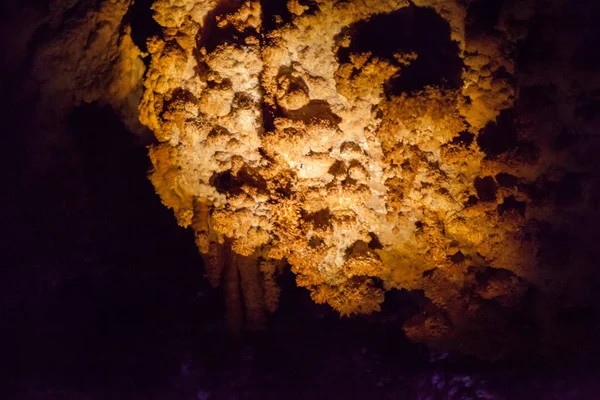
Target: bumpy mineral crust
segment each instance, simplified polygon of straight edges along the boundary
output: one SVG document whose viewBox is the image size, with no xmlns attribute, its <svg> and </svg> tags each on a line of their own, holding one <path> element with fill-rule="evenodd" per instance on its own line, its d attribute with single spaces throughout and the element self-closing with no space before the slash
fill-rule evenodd
<svg viewBox="0 0 600 400">
<path fill-rule="evenodd" d="M 279 292 L 275 278 L 287 262 L 296 276 L 297 284 L 309 289 L 315 302 L 327 303 L 344 315 L 379 311 L 386 289 L 423 290 L 434 306 L 446 310 L 460 289 L 473 282 L 473 268 L 493 267 L 509 275 L 501 279 L 502 293 L 520 297 L 526 280 L 543 286 L 547 279 L 535 269 L 536 240 L 524 239 L 528 222 L 527 195 L 512 187 L 499 187 L 494 177 L 507 170 L 525 179 L 536 178 L 536 166 L 523 162 L 511 165 L 485 154 L 478 145 L 483 128 L 493 126 L 501 111 L 511 108 L 516 97 L 508 78 L 513 71 L 512 60 L 505 54 L 513 42 L 506 36 L 466 37 L 464 2 L 452 0 L 404 0 L 288 1 L 286 18 L 269 16 L 258 1 L 162 0 L 154 2 L 155 18 L 164 28 L 163 36 L 149 41 L 152 61 L 145 79 L 145 92 L 140 107 L 140 119 L 161 141 L 149 151 L 153 167 L 151 179 L 164 204 L 173 209 L 180 225 L 194 229 L 199 250 L 204 256 L 208 278 L 216 286 L 224 279 L 229 291 L 244 298 L 248 325 L 262 326 L 266 311 L 275 311 Z M 387 55 L 355 46 L 357 27 L 382 15 L 393 16 L 404 8 L 435 13 L 447 28 L 447 35 L 460 60 L 459 85 L 434 84 L 410 90 L 389 91 L 387 87 L 422 56 L 417 51 L 399 50 Z M 444 319 L 436 314 L 406 327 L 409 335 L 417 340 L 433 340 L 462 321 L 470 303 Z M 498 297 L 492 282 L 489 290 L 480 289 L 482 298 Z M 230 304 L 229 311 L 240 313 L 240 305 Z M 241 292 L 234 280 L 241 278 Z"/>
</svg>

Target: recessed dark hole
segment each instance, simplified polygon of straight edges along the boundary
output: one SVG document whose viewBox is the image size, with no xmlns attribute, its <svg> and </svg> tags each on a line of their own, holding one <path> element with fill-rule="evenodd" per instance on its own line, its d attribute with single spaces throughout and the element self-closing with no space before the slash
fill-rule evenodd
<svg viewBox="0 0 600 400">
<path fill-rule="evenodd" d="M 466 131 L 461 131 L 458 136 L 454 137 L 451 143 L 457 145 L 462 145 L 466 147 L 471 146 L 469 145 L 473 142 L 474 136 L 474 134 L 472 134 Z"/>
<path fill-rule="evenodd" d="M 190 91 L 182 88 L 177 88 L 173 90 L 172 96 L 163 102 L 163 110 L 168 110 L 171 104 L 181 100 L 185 102 L 196 103 L 197 99 Z"/>
<path fill-rule="evenodd" d="M 362 153 L 362 149 L 361 148 L 357 143 L 349 141 L 346 141 L 341 145 L 340 150 L 341 153 L 353 152 L 357 152 Z"/>
<path fill-rule="evenodd" d="M 263 102 L 262 107 L 262 112 L 263 124 L 264 132 L 273 132 L 275 129 L 275 125 L 274 121 L 278 115 L 276 108 L 269 105 Z"/>
<path fill-rule="evenodd" d="M 262 12 L 262 24 L 264 33 L 268 33 L 285 24 L 291 21 L 292 16 L 287 7 L 287 0 L 262 0 L 260 1 Z"/>
<path fill-rule="evenodd" d="M 506 80 L 509 84 L 513 85 L 517 83 L 516 80 L 515 76 L 508 72 L 504 66 L 501 66 L 501 67 L 494 71 L 493 71 L 492 75 L 494 79 L 499 79 Z"/>
<path fill-rule="evenodd" d="M 238 172 L 237 179 L 244 183 L 244 185 L 247 185 L 257 189 L 263 192 L 267 190 L 267 183 L 265 179 L 261 175 L 256 172 L 246 168 L 243 168 Z"/>
<path fill-rule="evenodd" d="M 269 156 L 266 150 L 262 147 L 258 148 L 258 150 L 261 157 L 262 158 L 266 160 L 269 164 L 273 163 L 274 160 L 270 157 Z"/>
<path fill-rule="evenodd" d="M 450 261 L 451 261 L 454 263 L 460 263 L 464 261 L 465 259 L 465 258 L 464 254 L 460 251 L 458 251 L 458 252 L 450 256 L 449 257 Z"/>
<path fill-rule="evenodd" d="M 346 177 L 342 182 L 343 185 L 354 186 L 354 185 L 358 185 L 358 181 L 352 178 L 348 177 Z"/>
<path fill-rule="evenodd" d="M 497 118 L 495 122 L 488 123 L 481 131 L 477 139 L 477 142 L 482 151 L 486 154 L 486 157 L 495 157 L 506 151 L 516 148 L 517 144 L 517 129 L 515 123 L 514 111 L 511 109 L 503 110 Z"/>
<path fill-rule="evenodd" d="M 291 198 L 291 197 L 294 192 L 294 183 L 296 179 L 296 175 L 293 175 L 293 177 L 287 176 L 285 180 L 283 180 L 282 184 L 279 185 L 274 188 L 275 192 L 284 198 Z"/>
<path fill-rule="evenodd" d="M 427 270 L 423 272 L 422 276 L 425 278 L 432 277 L 436 271 L 437 269 L 438 268 L 433 268 L 428 270 Z"/>
<path fill-rule="evenodd" d="M 320 245 L 324 243 L 323 239 L 316 237 L 314 237 L 314 236 L 310 238 L 308 243 L 310 247 L 315 248 L 319 247 Z"/>
<path fill-rule="evenodd" d="M 304 14 L 313 15 L 315 14 L 317 10 L 319 10 L 318 2 L 315 0 L 298 0 L 299 5 L 307 6 L 308 8 L 304 13 Z"/>
<path fill-rule="evenodd" d="M 375 276 L 376 277 L 370 277 L 371 285 L 371 287 L 384 290 L 386 286 L 383 280 L 383 279 L 380 278 Z"/>
<path fill-rule="evenodd" d="M 306 214 L 302 216 L 305 221 L 312 223 L 315 229 L 326 229 L 332 226 L 331 221 L 331 214 L 329 209 L 327 208 L 314 213 Z"/>
<path fill-rule="evenodd" d="M 478 197 L 473 195 L 471 195 L 465 203 L 464 206 L 466 207 L 470 207 L 476 205 L 479 201 Z"/>
<path fill-rule="evenodd" d="M 154 1 L 155 0 L 135 0 L 129 9 L 124 19 L 125 23 L 129 23 L 131 27 L 131 36 L 135 45 L 140 48 L 143 52 L 147 52 L 147 47 L 146 40 L 152 37 L 160 35 L 162 28 L 153 18 L 153 10 L 150 8 Z M 148 63 L 148 58 L 143 60 Z"/>
<path fill-rule="evenodd" d="M 345 257 L 347 258 L 354 254 L 356 255 L 363 254 L 369 251 L 369 244 L 361 240 L 357 240 L 357 241 L 347 248 L 345 252 Z"/>
<path fill-rule="evenodd" d="M 458 43 L 451 40 L 449 23 L 431 8 L 412 5 L 388 14 L 376 15 L 367 20 L 351 25 L 348 29 L 352 38 L 350 48 L 340 48 L 337 55 L 340 62 L 347 62 L 350 54 L 370 52 L 377 57 L 383 58 L 394 64 L 398 64 L 394 57 L 394 53 L 409 52 L 416 52 L 419 57 L 408 66 L 402 68 L 401 73 L 385 84 L 386 95 L 395 95 L 405 92 L 411 93 L 422 89 L 427 86 L 433 85 L 453 89 L 463 86 L 461 76 L 463 68 L 463 63 L 459 55 Z"/>
<path fill-rule="evenodd" d="M 495 201 L 496 199 L 496 194 L 497 188 L 496 183 L 491 176 L 487 176 L 483 178 L 476 178 L 474 184 L 479 200 L 486 202 Z"/>
<path fill-rule="evenodd" d="M 237 183 L 235 179 L 230 170 L 224 172 L 213 175 L 210 179 L 211 185 L 214 186 L 219 193 L 229 193 L 240 192 L 241 187 L 233 187 Z"/>
<path fill-rule="evenodd" d="M 505 198 L 503 203 L 498 205 L 497 208 L 499 214 L 502 215 L 506 212 L 513 211 L 513 210 L 524 216 L 526 208 L 526 203 L 515 199 L 513 195 Z"/>
<path fill-rule="evenodd" d="M 336 160 L 331 166 L 328 171 L 329 174 L 336 176 L 341 175 L 346 173 L 347 169 L 346 164 L 342 161 L 340 160 Z"/>
<path fill-rule="evenodd" d="M 227 43 L 243 43 L 245 38 L 254 31 L 250 28 L 240 33 L 235 27 L 230 24 L 221 29 L 218 25 L 217 17 L 224 16 L 236 11 L 242 4 L 242 0 L 231 0 L 229 1 L 220 1 L 215 9 L 207 14 L 204 21 L 204 25 L 198 34 L 198 48 L 204 47 L 209 53 L 215 50 L 219 45 Z"/>
<path fill-rule="evenodd" d="M 500 173 L 495 176 L 495 178 L 496 182 L 501 186 L 508 187 L 512 187 L 517 185 L 518 183 L 518 178 L 510 174 L 506 173 Z"/>
<path fill-rule="evenodd" d="M 423 229 L 422 228 L 424 224 L 422 223 L 424 222 L 419 221 L 417 221 L 416 223 L 415 221 L 415 226 L 417 230 Z"/>
<path fill-rule="evenodd" d="M 288 93 L 294 92 L 297 91 L 303 91 L 307 94 L 309 90 L 305 82 L 301 79 L 294 79 L 290 84 L 288 88 Z"/>
<path fill-rule="evenodd" d="M 340 123 L 343 120 L 331 110 L 330 104 L 323 100 L 311 100 L 308 104 L 298 110 L 288 111 L 285 115 L 291 119 L 308 121 L 311 120 L 320 120 L 329 121 L 336 125 Z"/>
<path fill-rule="evenodd" d="M 254 107 L 257 103 L 256 102 L 249 94 L 243 92 L 239 92 L 237 93 L 236 93 L 234 98 L 233 103 L 237 109 L 250 109 Z"/>
<path fill-rule="evenodd" d="M 473 36 L 478 36 L 483 33 L 489 33 L 494 31 L 499 18 L 499 16 L 504 0 L 478 0 L 470 2 L 467 10 L 466 27 L 466 34 Z"/>
<path fill-rule="evenodd" d="M 242 186 L 248 186 L 256 188 L 261 191 L 266 191 L 267 187 L 267 183 L 258 173 L 254 173 L 245 168 L 242 168 L 235 177 L 230 170 L 215 174 L 210 178 L 210 182 L 219 193 L 225 193 L 234 195 L 242 193 Z"/>
<path fill-rule="evenodd" d="M 381 249 L 384 247 L 383 246 L 380 241 L 378 236 L 375 234 L 371 232 L 369 235 L 371 237 L 371 241 L 369 243 L 369 248 L 373 250 Z"/>
</svg>

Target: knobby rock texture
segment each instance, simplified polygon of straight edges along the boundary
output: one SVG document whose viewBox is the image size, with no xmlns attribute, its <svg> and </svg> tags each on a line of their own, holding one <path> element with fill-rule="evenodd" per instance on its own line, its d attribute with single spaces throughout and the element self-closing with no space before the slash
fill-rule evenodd
<svg viewBox="0 0 600 400">
<path fill-rule="evenodd" d="M 564 270 L 544 267 L 538 255 L 545 224 L 555 223 L 552 203 L 535 200 L 525 188 L 549 173 L 557 181 L 569 159 L 544 142 L 532 145 L 526 136 L 516 139 L 514 53 L 519 32 L 505 27 L 519 19 L 508 8 L 488 32 L 467 20 L 468 8 L 459 1 L 290 1 L 275 10 L 272 1 L 155 1 L 155 19 L 164 27 L 163 36 L 151 39 L 149 48 L 152 58 L 140 107 L 140 120 L 153 131 L 160 142 L 149 151 L 154 168 L 150 177 L 164 204 L 173 209 L 180 225 L 193 228 L 212 284 L 226 283 L 232 315 L 241 313 L 240 298 L 244 300 L 248 326 L 263 326 L 267 311 L 275 310 L 279 293 L 275 278 L 284 264 L 289 263 L 299 285 L 308 288 L 315 302 L 327 303 L 344 315 L 378 312 L 388 289 L 422 290 L 429 301 L 426 312 L 404 327 L 410 338 L 432 344 L 470 333 L 473 324 L 485 331 L 490 315 L 501 316 L 505 308 L 518 307 L 533 285 L 542 292 L 559 290 Z M 232 326 L 240 328 L 240 315 L 232 317 Z"/>
<path fill-rule="evenodd" d="M 139 122 L 152 131 L 158 142 L 150 148 L 151 180 L 164 205 L 172 209 L 180 226 L 192 228 L 211 284 L 224 287 L 231 330 L 261 329 L 279 302 L 278 277 L 289 264 L 299 286 L 307 287 L 314 301 L 328 304 L 343 315 L 379 312 L 387 291 L 402 289 L 423 293 L 422 313 L 405 323 L 405 333 L 414 341 L 490 357 L 501 356 L 517 336 L 552 345 L 563 334 L 553 327 L 561 311 L 589 303 L 594 289 L 593 258 L 600 190 L 594 180 L 597 118 L 590 109 L 600 85 L 584 50 L 594 39 L 573 40 L 552 31 L 553 15 L 568 14 L 567 22 L 585 18 L 558 1 L 540 8 L 532 1 L 382 0 L 157 0 L 150 6 L 163 32 L 147 39 L 147 55 L 134 44 L 127 14 L 135 4 L 130 0 L 51 2 L 49 16 L 39 23 L 58 33 L 34 52 L 34 73 L 41 88 L 40 114 L 55 125 L 71 107 L 98 100 L 114 108 L 133 132 L 144 132 Z M 545 63 L 542 42 L 566 50 Z"/>
</svg>

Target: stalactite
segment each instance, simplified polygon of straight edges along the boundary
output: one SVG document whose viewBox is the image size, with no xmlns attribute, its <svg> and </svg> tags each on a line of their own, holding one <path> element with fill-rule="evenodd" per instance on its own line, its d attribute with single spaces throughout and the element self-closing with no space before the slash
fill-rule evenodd
<svg viewBox="0 0 600 400">
<path fill-rule="evenodd" d="M 285 266 L 284 262 L 278 262 L 270 260 L 261 260 L 259 266 L 259 270 L 261 274 L 261 280 L 265 305 L 268 311 L 272 313 L 276 311 L 278 304 L 281 290 L 277 282 L 277 277 L 281 275 Z"/>
<path fill-rule="evenodd" d="M 260 274 L 257 255 L 245 256 L 237 255 L 236 260 L 238 263 L 240 273 L 242 293 L 244 298 L 246 327 L 250 330 L 255 330 L 264 329 L 266 325 L 266 308 L 263 289 L 260 283 Z"/>
<path fill-rule="evenodd" d="M 236 254 L 231 251 L 230 243 L 226 243 L 224 247 L 224 258 L 225 262 L 224 275 L 224 288 L 226 312 L 226 319 L 228 328 L 231 333 L 236 336 L 240 335 L 244 327 L 243 302 L 240 284 L 240 275 L 239 266 Z"/>
</svg>

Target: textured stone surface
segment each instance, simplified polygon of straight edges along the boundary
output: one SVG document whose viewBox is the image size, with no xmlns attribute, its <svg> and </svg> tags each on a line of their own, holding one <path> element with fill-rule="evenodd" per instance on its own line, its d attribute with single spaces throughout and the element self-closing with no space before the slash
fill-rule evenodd
<svg viewBox="0 0 600 400">
<path fill-rule="evenodd" d="M 2 66 L 13 72 L 30 61 L 37 97 L 35 140 L 23 141 L 39 167 L 55 165 L 54 152 L 32 148 L 53 142 L 56 148 L 74 146 L 59 135 L 71 109 L 89 101 L 110 105 L 133 132 L 143 132 L 138 120 L 153 131 L 158 141 L 150 150 L 151 180 L 165 205 L 172 208 L 180 225 L 193 229 L 211 284 L 225 287 L 231 329 L 260 328 L 278 305 L 278 277 L 289 263 L 299 285 L 307 288 L 315 301 L 330 305 L 342 314 L 368 314 L 380 309 L 386 292 L 401 288 L 425 295 L 422 311 L 404 326 L 409 338 L 434 346 L 450 344 L 466 352 L 494 356 L 515 336 L 528 343 L 535 328 L 548 348 L 569 332 L 556 330 L 559 319 L 593 303 L 595 246 L 598 239 L 597 131 L 598 78 L 590 50 L 597 44 L 592 34 L 578 26 L 592 23 L 593 15 L 555 0 L 542 6 L 534 2 L 432 1 L 264 1 L 155 1 L 152 9 L 163 33 L 146 42 L 151 61 L 146 74 L 141 52 L 132 41 L 131 1 L 86 1 L 50 2 L 47 10 L 36 9 L 20 14 L 26 28 Z M 15 92 L 17 83 L 1 83 Z"/>
<path fill-rule="evenodd" d="M 154 131 L 160 142 L 150 153 L 154 168 L 151 178 L 165 205 L 173 209 L 180 225 L 193 228 L 212 283 L 218 285 L 226 253 L 259 263 L 289 262 L 299 284 L 311 290 L 314 301 L 328 303 L 343 315 L 378 311 L 387 289 L 422 289 L 443 310 L 452 299 L 451 293 L 441 294 L 424 272 L 433 270 L 451 287 L 462 288 L 470 268 L 492 265 L 534 282 L 542 280 L 535 268 L 535 241 L 521 240 L 527 217 L 511 210 L 497 212 L 508 196 L 524 203 L 528 197 L 508 188 L 496 194 L 493 176 L 504 170 L 477 146 L 480 131 L 513 105 L 515 94 L 509 79 L 515 66 L 506 52 L 514 43 L 506 35 L 467 37 L 465 31 L 466 8 L 455 2 L 420 2 L 415 6 L 403 1 L 311 2 L 311 7 L 291 0 L 286 21 L 276 16 L 270 24 L 258 1 L 233 2 L 226 5 L 190 1 L 178 3 L 155 2 L 156 18 L 165 28 L 163 37 L 154 39 L 149 49 L 153 55 L 140 108 L 142 122 Z M 433 21 L 440 27 L 431 33 L 447 44 L 439 50 L 454 56 L 459 64 L 446 66 L 455 71 L 450 79 L 405 90 L 389 86 L 421 58 L 433 57 L 413 50 L 422 38 L 409 32 L 425 21 Z M 400 37 L 397 48 L 365 48 L 362 32 L 377 24 L 388 23 L 392 34 Z M 264 290 L 262 298 L 256 294 L 261 285 L 252 271 L 252 283 L 241 281 L 250 320 L 259 300 L 274 309 L 277 291 Z M 484 196 L 474 183 L 480 180 L 495 192 Z M 408 26 L 403 33 L 391 29 L 394 23 Z M 508 282 L 507 292 L 522 293 Z M 198 11 L 181 16 L 182 9 Z"/>
</svg>

